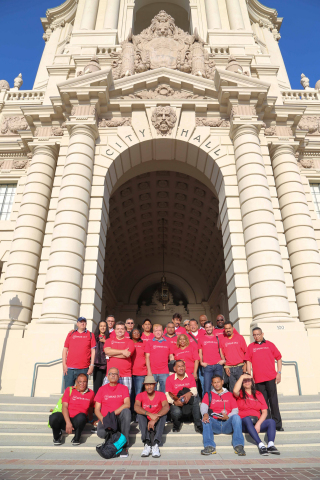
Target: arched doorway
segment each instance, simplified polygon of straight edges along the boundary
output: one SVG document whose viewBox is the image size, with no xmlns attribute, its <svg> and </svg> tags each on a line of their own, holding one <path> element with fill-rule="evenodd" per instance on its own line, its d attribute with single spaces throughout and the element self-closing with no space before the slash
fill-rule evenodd
<svg viewBox="0 0 320 480">
<path fill-rule="evenodd" d="M 162 10 L 164 10 L 175 19 L 176 25 L 184 31 L 190 32 L 190 9 L 189 0 L 174 0 L 162 2 L 158 0 L 136 0 L 135 3 L 133 18 L 133 33 L 136 35 L 141 33 L 145 28 L 149 27 L 152 19 Z"/>
<path fill-rule="evenodd" d="M 114 313 L 119 320 L 125 320 L 128 316 L 132 317 L 139 323 L 147 317 L 158 323 L 166 324 L 174 312 L 179 312 L 183 318 L 197 318 L 202 314 L 207 314 L 208 318 L 213 318 L 216 312 L 222 312 L 228 319 L 228 310 L 226 302 L 221 302 L 221 298 L 227 298 L 227 290 L 222 239 L 219 216 L 219 202 L 212 190 L 195 178 L 184 173 L 164 170 L 144 173 L 134 177 L 115 189 L 109 201 L 110 209 L 109 213 L 110 223 L 107 234 L 103 289 L 102 318 L 107 313 Z M 159 287 L 163 271 L 163 244 L 165 253 L 164 260 L 164 271 L 169 287 L 169 303 L 164 307 L 159 298 Z"/>
</svg>

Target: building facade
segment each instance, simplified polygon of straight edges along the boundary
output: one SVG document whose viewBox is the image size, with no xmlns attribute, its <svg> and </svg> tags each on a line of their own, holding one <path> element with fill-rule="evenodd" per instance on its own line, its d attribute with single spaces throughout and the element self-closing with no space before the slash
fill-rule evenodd
<svg viewBox="0 0 320 480">
<path fill-rule="evenodd" d="M 61 391 L 61 353 L 64 340 L 79 315 L 86 316 L 90 330 L 110 312 L 118 319 L 134 318 L 138 324 L 145 318 L 165 324 L 176 310 L 186 319 L 205 314 L 214 321 L 217 313 L 225 314 L 249 343 L 252 326 L 261 326 L 267 338 L 279 346 L 285 362 L 280 393 L 298 394 L 297 365 L 303 394 L 319 393 L 320 287 L 320 83 L 311 89 L 308 79 L 302 74 L 302 89 L 292 91 L 279 47 L 281 20 L 277 12 L 254 0 L 70 0 L 46 12 L 43 22 L 45 47 L 32 91 L 21 89 L 22 75 L 16 78 L 12 89 L 6 80 L 0 81 L 0 251 L 1 271 L 0 338 L 2 349 L 0 368 L 1 393 L 20 395 L 47 395 Z"/>
</svg>

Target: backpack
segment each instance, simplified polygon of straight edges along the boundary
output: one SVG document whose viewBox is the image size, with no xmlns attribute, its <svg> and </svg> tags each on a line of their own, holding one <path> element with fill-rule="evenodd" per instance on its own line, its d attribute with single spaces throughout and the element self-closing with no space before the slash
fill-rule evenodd
<svg viewBox="0 0 320 480">
<path fill-rule="evenodd" d="M 118 457 L 121 453 L 123 449 L 126 444 L 126 438 L 121 432 L 115 432 L 117 433 L 112 433 L 108 436 L 103 444 L 96 446 L 96 451 L 102 458 L 107 459 Z"/>
<path fill-rule="evenodd" d="M 62 401 L 63 395 L 62 395 L 59 400 L 58 402 L 51 413 L 51 414 L 59 412 L 62 413 Z M 69 396 L 71 396 L 72 391 L 73 387 L 69 387 Z M 51 427 L 48 420 L 48 427 L 51 428 Z"/>
</svg>

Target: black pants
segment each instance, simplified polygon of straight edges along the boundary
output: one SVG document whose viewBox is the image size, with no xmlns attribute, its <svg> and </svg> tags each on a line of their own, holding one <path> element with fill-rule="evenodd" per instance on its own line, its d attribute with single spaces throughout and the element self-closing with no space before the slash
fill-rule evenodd
<svg viewBox="0 0 320 480">
<path fill-rule="evenodd" d="M 117 415 L 118 429 L 126 438 L 127 442 L 127 447 L 129 447 L 129 436 L 131 417 L 131 412 L 129 408 L 126 408 L 121 411 L 119 415 Z M 108 433 L 105 429 L 103 424 L 99 420 L 97 427 L 97 436 L 100 438 L 104 439 L 107 437 Z"/>
<path fill-rule="evenodd" d="M 175 428 L 180 429 L 183 417 L 182 407 L 177 406 L 173 405 L 170 405 L 170 411 L 173 424 Z M 192 415 L 194 423 L 197 426 L 202 426 L 200 410 L 199 402 L 199 398 L 198 396 L 194 398 L 194 402 L 192 406 Z"/>
<path fill-rule="evenodd" d="M 149 430 L 148 429 L 148 420 L 147 416 L 139 414 L 137 414 L 137 419 L 139 424 L 139 428 L 141 432 L 141 436 L 142 442 L 152 446 L 151 443 L 151 435 Z M 154 443 L 156 442 L 160 444 L 162 439 L 163 431 L 165 426 L 166 420 L 166 415 L 162 416 L 162 418 L 161 416 L 155 425 L 154 432 L 154 440 L 153 438 Z"/>
<path fill-rule="evenodd" d="M 268 414 L 268 418 L 273 418 L 276 424 L 276 428 L 282 428 L 282 421 L 279 408 L 277 392 L 277 387 L 274 379 L 269 381 L 258 383 L 256 383 L 256 389 L 263 394 L 265 400 L 267 404 L 269 409 Z"/>
<path fill-rule="evenodd" d="M 103 370 L 95 366 L 94 365 L 93 375 L 94 389 L 94 393 L 96 394 L 101 386 L 106 375 L 106 369 Z"/>
<path fill-rule="evenodd" d="M 53 432 L 53 436 L 55 440 L 59 439 L 60 433 L 61 430 L 65 430 L 66 426 L 66 423 L 62 413 L 61 412 L 57 412 L 50 415 L 49 419 L 49 423 L 51 427 Z M 75 431 L 75 437 L 74 437 L 76 441 L 80 441 L 81 434 L 87 422 L 87 417 L 84 413 L 80 413 L 75 416 L 70 418 L 70 419 Z"/>
</svg>

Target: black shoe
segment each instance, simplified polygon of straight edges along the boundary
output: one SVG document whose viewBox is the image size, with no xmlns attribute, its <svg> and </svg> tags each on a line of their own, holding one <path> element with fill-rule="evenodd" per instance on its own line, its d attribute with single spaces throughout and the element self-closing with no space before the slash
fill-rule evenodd
<svg viewBox="0 0 320 480">
<path fill-rule="evenodd" d="M 216 450 L 215 448 L 211 446 L 209 446 L 205 447 L 202 451 L 201 449 L 201 455 L 207 455 L 216 454 Z"/>
<path fill-rule="evenodd" d="M 175 433 L 176 433 L 180 432 L 181 428 L 181 426 L 177 427 L 178 426 L 173 426 L 173 430 L 171 430 Z"/>
<path fill-rule="evenodd" d="M 237 445 L 234 449 L 235 453 L 239 456 L 246 456 L 246 452 L 244 451 L 244 447 L 241 445 Z"/>
<path fill-rule="evenodd" d="M 272 446 L 267 448 L 268 453 L 270 453 L 276 455 L 280 455 L 280 453 L 275 446 Z"/>
<path fill-rule="evenodd" d="M 200 425 L 195 425 L 195 429 L 196 433 L 204 434 L 203 433 L 203 428 L 202 424 Z"/>
<path fill-rule="evenodd" d="M 284 428 L 282 427 L 276 427 L 276 431 L 283 432 L 284 430 Z"/>
<path fill-rule="evenodd" d="M 77 446 L 80 445 L 80 441 L 78 440 L 74 437 L 71 441 L 71 443 L 73 446 Z"/>
<path fill-rule="evenodd" d="M 268 449 L 263 445 L 262 447 L 258 447 L 259 449 L 259 454 L 264 456 L 268 456 Z"/>
<path fill-rule="evenodd" d="M 58 438 L 59 439 L 53 439 L 53 443 L 55 446 L 59 446 L 62 445 L 62 432 L 61 430 Z"/>
<path fill-rule="evenodd" d="M 124 448 L 120 454 L 120 458 L 127 458 L 129 456 L 128 449 L 129 448 Z"/>
<path fill-rule="evenodd" d="M 97 433 L 97 426 L 93 426 L 91 430 L 91 433 Z"/>
</svg>

